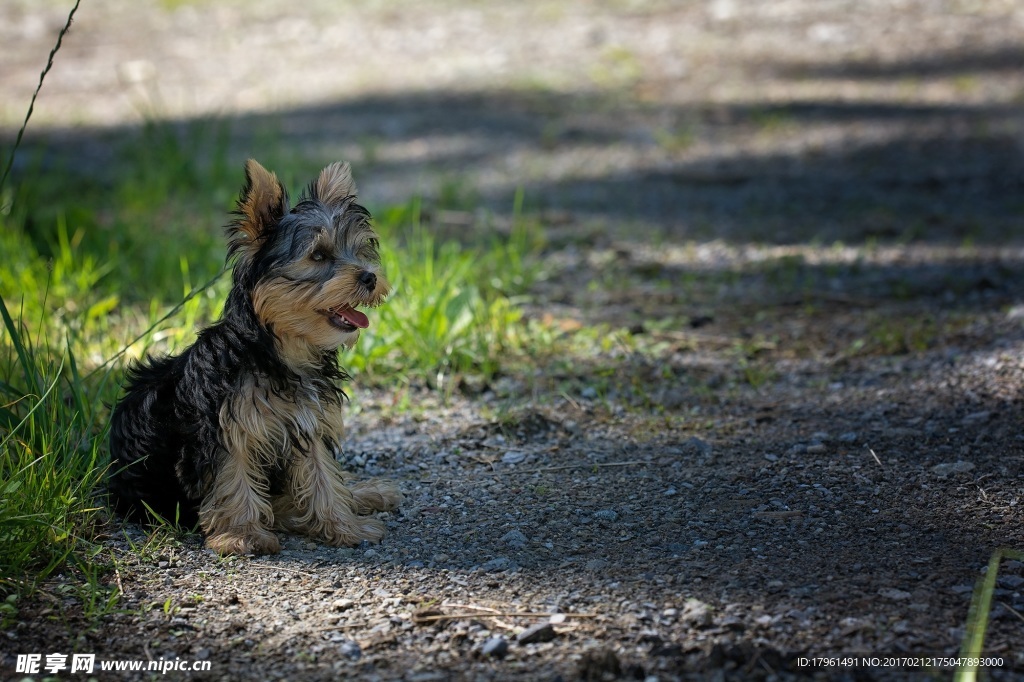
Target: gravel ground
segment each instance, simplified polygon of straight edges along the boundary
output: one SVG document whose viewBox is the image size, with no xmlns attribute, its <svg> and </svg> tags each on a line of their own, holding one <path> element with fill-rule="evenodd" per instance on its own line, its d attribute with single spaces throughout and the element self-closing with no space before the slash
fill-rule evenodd
<svg viewBox="0 0 1024 682">
<path fill-rule="evenodd" d="M 493 210 L 499 228 L 520 186 L 545 228 L 544 275 L 532 290 L 526 313 L 570 334 L 583 323 L 603 325 L 601 339 L 486 384 L 468 376 L 450 399 L 420 386 L 377 392 L 355 385 L 345 466 L 357 475 L 395 478 L 407 496 L 381 545 L 338 550 L 288 536 L 278 557 L 219 559 L 194 538 L 174 539 L 111 526 L 106 544 L 118 567 L 110 582 L 123 594 L 119 610 L 93 625 L 57 580 L 38 601 L 22 605 L 0 644 L 5 676 L 18 652 L 93 651 L 101 658 L 208 660 L 209 672 L 175 674 L 192 679 L 571 680 L 642 679 L 933 679 L 927 671 L 878 666 L 847 670 L 799 666 L 799 657 L 956 655 L 974 586 L 995 547 L 1024 547 L 1024 440 L 1020 429 L 1024 305 L 1022 209 L 1024 118 L 1024 11 L 1013 1 L 543 2 L 358 2 L 343 12 L 330 3 L 137 3 L 117 10 L 100 0 L 85 5 L 39 103 L 34 158 L 101 174 L 120 140 L 133 138 L 139 108 L 182 119 L 217 112 L 231 116 L 235 155 L 256 154 L 267 134 L 305 154 L 352 159 L 370 204 L 459 193 L 464 204 Z M 0 7 L 5 125 L 16 124 L 64 7 L 13 2 Z M 1004 659 L 990 680 L 1024 679 L 1024 565 L 1003 561 L 984 653 Z M 439 231 L 456 236 L 473 213 L 435 215 Z M 109 679 L 149 679 L 119 672 Z"/>
</svg>

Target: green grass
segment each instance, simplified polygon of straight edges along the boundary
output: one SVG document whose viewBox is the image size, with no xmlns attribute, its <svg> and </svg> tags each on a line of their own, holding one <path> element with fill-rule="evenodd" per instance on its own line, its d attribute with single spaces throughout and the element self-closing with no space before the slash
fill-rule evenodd
<svg viewBox="0 0 1024 682">
<path fill-rule="evenodd" d="M 72 350 L 35 341 L 26 328 L 24 315 L 13 315 L 0 299 L 3 328 L 0 345 L 0 525 L 0 541 L 5 549 L 0 555 L 0 595 L 32 590 L 81 550 L 88 552 L 92 526 L 100 503 L 94 497 L 105 468 L 100 436 L 103 432 L 104 408 L 91 399 Z M 98 376 L 93 385 L 101 391 L 109 375 Z"/>
<path fill-rule="evenodd" d="M 986 658 L 993 659 L 1001 658 L 995 655 L 986 657 L 984 647 L 984 641 L 990 623 L 989 617 L 997 582 L 999 569 L 1003 560 L 1024 561 L 1024 552 L 1006 548 L 999 548 L 993 552 L 984 575 L 978 579 L 972 597 L 959 653 L 959 658 L 964 659 L 965 664 L 957 668 L 953 678 L 955 682 L 975 682 L 979 677 L 979 671 L 983 672 L 990 666 L 982 665 Z"/>
<path fill-rule="evenodd" d="M 243 179 L 241 160 L 230 160 L 226 122 L 201 121 L 185 126 L 149 123 L 125 143 L 114 167 L 101 178 L 84 178 L 74 168 L 29 170 L 6 189 L 0 217 L 0 301 L 4 314 L 0 334 L 0 543 L 0 596 L 29 594 L 57 572 L 70 569 L 87 591 L 78 602 L 98 614 L 109 607 L 110 593 L 98 588 L 103 576 L 89 568 L 98 562 L 94 528 L 102 518 L 101 485 L 108 459 L 106 440 L 110 405 L 116 400 L 125 362 L 144 353 L 178 352 L 193 340 L 197 329 L 219 317 L 230 280 L 224 275 L 199 292 L 223 267 L 225 248 L 221 231 Z M 391 298 L 371 315 L 371 325 L 355 348 L 342 354 L 342 363 L 355 378 L 355 386 L 426 386 L 445 391 L 455 390 L 460 376 L 492 377 L 524 355 L 527 334 L 517 300 L 536 273 L 532 255 L 543 241 L 538 227 L 522 214 L 521 194 L 513 207 L 512 231 L 501 236 L 486 219 L 457 240 L 437 238 L 417 199 L 401 206 L 373 207 L 385 268 L 395 288 Z M 289 158 L 273 144 L 262 157 L 282 179 L 308 179 L 332 159 Z M 5 601 L 0 619 L 15 606 Z M 454 185 L 448 194 L 466 193 Z"/>
<path fill-rule="evenodd" d="M 515 280 L 529 277 L 529 267 L 523 264 L 517 238 L 472 249 L 457 241 L 439 242 L 420 218 L 419 201 L 382 212 L 376 224 L 382 238 L 382 264 L 394 287 L 390 300 L 372 314 L 372 324 L 361 336 L 357 350 L 343 359 L 345 366 L 369 381 L 422 380 L 435 388 L 449 388 L 452 376 L 464 373 L 491 376 L 500 371 L 503 356 L 522 348 L 521 315 L 512 298 L 501 291 L 507 280 L 513 288 Z"/>
</svg>

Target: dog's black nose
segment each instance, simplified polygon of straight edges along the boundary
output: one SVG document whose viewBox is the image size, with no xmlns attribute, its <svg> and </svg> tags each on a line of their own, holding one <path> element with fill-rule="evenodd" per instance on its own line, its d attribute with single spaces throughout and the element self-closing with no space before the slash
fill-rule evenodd
<svg viewBox="0 0 1024 682">
<path fill-rule="evenodd" d="M 373 291 L 375 288 L 377 279 L 375 274 L 369 271 L 363 271 L 360 275 L 358 279 L 360 283 L 366 287 L 369 291 Z"/>
</svg>

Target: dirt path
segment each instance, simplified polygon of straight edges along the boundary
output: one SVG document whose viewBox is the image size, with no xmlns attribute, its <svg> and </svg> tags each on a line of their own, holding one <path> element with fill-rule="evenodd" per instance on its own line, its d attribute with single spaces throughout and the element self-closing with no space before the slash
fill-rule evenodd
<svg viewBox="0 0 1024 682">
<path fill-rule="evenodd" d="M 412 410 L 395 414 L 392 395 L 358 387 L 346 462 L 351 471 L 399 480 L 408 498 L 381 546 L 335 550 L 288 537 L 280 557 L 219 560 L 189 542 L 151 542 L 137 529 L 110 538 L 125 610 L 86 630 L 77 604 L 41 602 L 23 609 L 0 646 L 7 672 L 16 652 L 95 651 L 100 658 L 209 660 L 210 670 L 191 679 L 799 679 L 854 679 L 853 671 L 800 667 L 799 657 L 956 655 L 974 582 L 996 546 L 1024 547 L 1024 440 L 1021 436 L 1024 142 L 1024 14 L 1015 2 L 664 2 L 562 3 L 362 2 L 342 14 L 333 3 L 135 3 L 116 12 L 99 0 L 85 5 L 39 106 L 33 141 L 45 157 L 92 172 L 110 159 L 113 140 L 132 135 L 140 106 L 173 117 L 230 113 L 233 154 L 240 159 L 268 142 L 317 159 L 350 158 L 370 203 L 403 200 L 418 191 L 454 208 L 509 212 L 518 187 L 546 227 L 545 277 L 536 287 L 527 312 L 562 324 L 607 323 L 607 342 L 566 357 L 537 359 L 542 373 L 507 376 L 446 402 L 430 391 L 411 390 Z M 17 121 L 65 8 L 24 2 L 0 7 L 5 125 Z M 986 653 L 1004 659 L 991 680 L 1024 677 L 1024 565 L 1007 561 L 1001 568 Z M 857 679 L 925 679 L 927 674 L 880 666 L 859 670 Z"/>
</svg>

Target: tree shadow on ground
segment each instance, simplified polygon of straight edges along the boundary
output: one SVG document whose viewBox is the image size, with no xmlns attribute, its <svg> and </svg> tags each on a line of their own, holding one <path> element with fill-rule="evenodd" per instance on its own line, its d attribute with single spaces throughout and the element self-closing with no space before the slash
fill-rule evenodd
<svg viewBox="0 0 1024 682">
<path fill-rule="evenodd" d="M 911 77 L 942 77 L 983 73 L 1017 73 L 1024 62 L 1024 50 L 1015 45 L 1001 45 L 981 50 L 955 51 L 896 61 L 874 60 L 850 60 L 832 63 L 773 64 L 772 68 L 789 77 L 804 78 L 843 79 L 856 78 L 863 79 L 896 80 Z"/>
<path fill-rule="evenodd" d="M 1020 239 L 1024 158 L 1019 152 L 1024 108 L 1017 103 L 944 105 L 827 99 L 737 103 L 635 101 L 626 93 L 559 93 L 538 89 L 458 92 L 446 91 L 376 95 L 224 119 L 230 140 L 224 151 L 238 168 L 245 156 L 282 158 L 287 166 L 314 165 L 342 156 L 353 161 L 366 199 L 372 204 L 400 202 L 419 193 L 433 198 L 453 193 L 500 214 L 511 212 L 517 190 L 524 189 L 528 207 L 570 213 L 649 236 L 673 240 L 724 238 L 734 242 L 780 243 L 885 240 L 996 244 Z M 82 128 L 30 133 L 19 155 L 19 175 L 43 177 L 52 170 L 89 180 L 81 186 L 92 194 L 118 184 L 118 175 L 138 173 L 125 149 L 147 143 L 137 125 L 104 129 Z M 1019 58 L 1018 52 L 1006 50 L 878 66 L 879 79 L 921 72 L 998 71 Z M 813 79 L 855 75 L 873 67 L 852 63 L 808 68 Z M 188 130 L 212 125 L 210 118 L 167 122 L 187 146 Z M 203 144 L 176 150 L 179 157 L 206 157 L 216 151 Z M 75 200 L 75 182 L 64 182 L 60 196 Z"/>
</svg>

